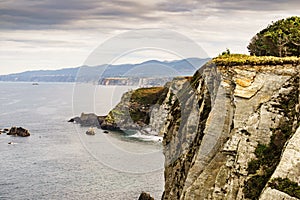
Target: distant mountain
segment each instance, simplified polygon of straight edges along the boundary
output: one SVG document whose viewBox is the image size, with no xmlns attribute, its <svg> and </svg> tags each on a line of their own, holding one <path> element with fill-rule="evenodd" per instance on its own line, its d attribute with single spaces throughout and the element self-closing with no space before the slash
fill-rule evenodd
<svg viewBox="0 0 300 200">
<path fill-rule="evenodd" d="M 190 58 L 181 60 L 173 61 L 163 61 L 151 60 L 138 64 L 105 65 L 95 66 L 85 66 L 73 68 L 66 68 L 58 70 L 44 70 L 28 71 L 20 73 L 11 74 L 7 75 L 0 75 L 0 81 L 7 81 L 30 82 L 98 82 L 100 79 L 114 77 L 136 77 L 151 78 L 183 76 L 190 76 L 194 74 L 196 70 L 206 63 L 209 59 Z"/>
</svg>

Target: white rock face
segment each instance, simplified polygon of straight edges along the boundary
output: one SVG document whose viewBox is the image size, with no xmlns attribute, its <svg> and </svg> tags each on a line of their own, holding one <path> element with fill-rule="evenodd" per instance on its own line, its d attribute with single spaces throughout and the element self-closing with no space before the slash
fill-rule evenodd
<svg viewBox="0 0 300 200">
<path fill-rule="evenodd" d="M 223 67 L 209 67 L 201 72 L 198 76 L 195 93 L 199 108 L 197 115 L 193 111 L 190 115 L 185 117 L 174 115 L 174 110 L 168 111 L 167 122 L 162 128 L 164 135 L 164 153 L 166 157 L 165 178 L 165 194 L 162 198 L 166 200 L 181 199 L 214 199 L 219 200 L 246 199 L 244 192 L 245 183 L 254 175 L 248 174 L 248 163 L 256 158 L 255 153 L 258 144 L 268 145 L 272 137 L 283 123 L 293 127 L 292 135 L 283 151 L 280 163 L 271 178 L 283 177 L 300 184 L 300 128 L 294 129 L 299 126 L 299 99 L 297 91 L 299 87 L 299 66 L 285 65 L 283 66 L 234 66 L 229 68 Z M 259 199 L 295 199 L 287 194 L 270 188 L 265 188 Z M 289 106 L 289 112 L 294 114 L 290 120 L 287 116 L 285 103 L 294 98 L 294 106 Z M 182 106 L 188 111 L 187 107 L 195 104 L 187 104 L 175 107 L 168 108 L 179 109 L 183 115 Z M 256 171 L 256 175 L 263 174 L 262 168 Z M 192 123 L 196 126 L 193 131 L 189 131 Z M 187 102 L 192 102 L 192 98 L 188 96 Z M 195 121 L 198 115 L 199 122 Z M 188 108 L 194 111 L 196 109 Z"/>
<path fill-rule="evenodd" d="M 282 155 L 281 160 L 274 173 L 272 176 L 272 179 L 277 178 L 287 178 L 294 182 L 298 183 L 300 186 L 300 127 L 299 127 L 296 132 L 288 142 Z"/>
</svg>

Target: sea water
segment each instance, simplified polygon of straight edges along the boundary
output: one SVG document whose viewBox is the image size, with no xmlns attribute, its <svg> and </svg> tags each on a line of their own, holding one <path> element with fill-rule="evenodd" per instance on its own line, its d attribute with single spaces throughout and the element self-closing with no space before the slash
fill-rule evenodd
<svg viewBox="0 0 300 200">
<path fill-rule="evenodd" d="M 96 129 L 96 135 L 92 136 L 84 134 L 88 127 L 81 127 L 77 124 L 67 123 L 68 119 L 79 115 L 83 112 L 91 112 L 104 115 L 117 104 L 123 93 L 131 89 L 130 87 L 100 86 L 90 84 L 52 83 L 40 83 L 36 86 L 29 83 L 10 83 L 0 82 L 0 129 L 9 128 L 13 126 L 20 126 L 30 130 L 31 136 L 24 138 L 11 136 L 1 133 L 0 138 L 0 199 L 108 199 L 137 199 L 142 190 L 148 192 L 157 199 L 161 197 L 163 190 L 163 157 L 161 143 L 155 141 L 139 139 L 130 135 L 114 132 L 106 134 L 100 129 Z"/>
</svg>

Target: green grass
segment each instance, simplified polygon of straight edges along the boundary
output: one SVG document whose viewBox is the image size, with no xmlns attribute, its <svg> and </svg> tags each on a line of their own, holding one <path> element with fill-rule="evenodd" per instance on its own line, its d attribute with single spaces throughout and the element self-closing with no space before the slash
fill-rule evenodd
<svg viewBox="0 0 300 200">
<path fill-rule="evenodd" d="M 295 64 L 300 64 L 300 58 L 296 57 L 284 57 L 264 56 L 253 56 L 242 54 L 231 54 L 229 55 L 225 54 L 227 55 L 221 55 L 211 60 L 213 61 L 210 62 L 214 63 L 219 66 L 227 66 L 246 65 L 275 65 L 290 64 L 297 65 Z"/>
<path fill-rule="evenodd" d="M 164 87 L 153 87 L 149 88 L 140 88 L 136 90 L 134 90 L 131 96 L 131 102 L 137 102 L 140 104 L 145 104 L 143 105 L 150 104 L 156 104 L 160 98 L 162 96 L 165 89 Z"/>
</svg>

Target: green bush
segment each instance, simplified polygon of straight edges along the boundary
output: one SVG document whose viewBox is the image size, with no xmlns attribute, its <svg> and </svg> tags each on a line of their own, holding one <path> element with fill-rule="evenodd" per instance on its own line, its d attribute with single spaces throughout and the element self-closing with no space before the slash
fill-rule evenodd
<svg viewBox="0 0 300 200">
<path fill-rule="evenodd" d="M 288 194 L 289 195 L 293 197 L 300 198 L 300 187 L 297 183 L 292 181 L 287 178 L 275 178 L 277 179 L 273 179 L 269 185 L 272 189 L 276 189 L 283 192 Z"/>
<path fill-rule="evenodd" d="M 260 194 L 263 189 L 265 186 L 269 178 L 264 175 L 257 175 L 255 176 L 254 176 L 245 183 L 244 187 L 244 191 L 245 198 L 249 198 L 250 199 L 255 200 L 259 199 Z"/>
</svg>

